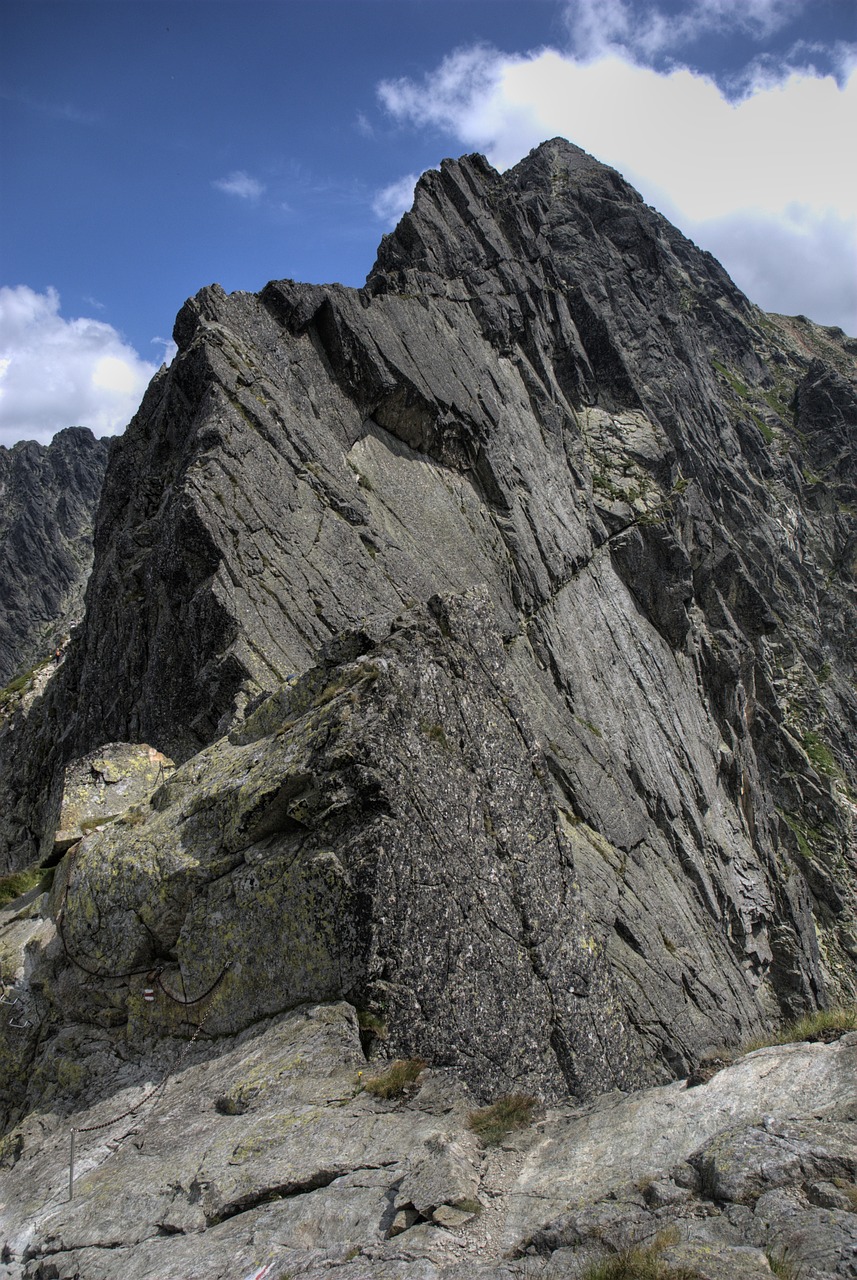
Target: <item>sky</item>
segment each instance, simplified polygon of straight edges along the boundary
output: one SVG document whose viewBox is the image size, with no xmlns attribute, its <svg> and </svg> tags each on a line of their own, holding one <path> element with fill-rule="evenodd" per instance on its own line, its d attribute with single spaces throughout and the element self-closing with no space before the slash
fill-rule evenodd
<svg viewBox="0 0 857 1280">
<path fill-rule="evenodd" d="M 445 158 L 479 150 L 503 171 L 546 138 L 562 135 L 618 170 L 686 235 L 719 258 L 739 286 L 760 306 L 857 331 L 857 0 L 5 0 L 0 8 L 0 444 L 49 439 L 62 427 L 84 424 L 100 435 L 122 432 L 158 366 L 172 358 L 171 325 L 184 300 L 208 283 L 255 292 L 277 277 L 360 286 L 372 267 L 379 239 L 411 204 L 415 178 Z"/>
</svg>

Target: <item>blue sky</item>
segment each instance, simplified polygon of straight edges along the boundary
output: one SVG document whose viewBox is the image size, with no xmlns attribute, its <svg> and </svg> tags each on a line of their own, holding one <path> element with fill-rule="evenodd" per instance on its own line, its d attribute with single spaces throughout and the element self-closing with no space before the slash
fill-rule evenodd
<svg viewBox="0 0 857 1280">
<path fill-rule="evenodd" d="M 25 437 L 46 440 L 60 427 L 82 422 L 103 435 L 125 427 L 151 374 L 165 355 L 174 316 L 186 297 L 213 280 L 232 289 L 258 290 L 271 277 L 360 285 L 372 265 L 379 238 L 409 204 L 415 177 L 447 156 L 480 149 L 504 169 L 546 137 L 563 134 L 617 168 L 688 235 L 718 256 L 742 288 L 761 305 L 857 330 L 857 202 L 853 156 L 857 117 L 857 8 L 853 0 L 306 0 L 3 0 L 0 26 L 0 445 Z"/>
</svg>

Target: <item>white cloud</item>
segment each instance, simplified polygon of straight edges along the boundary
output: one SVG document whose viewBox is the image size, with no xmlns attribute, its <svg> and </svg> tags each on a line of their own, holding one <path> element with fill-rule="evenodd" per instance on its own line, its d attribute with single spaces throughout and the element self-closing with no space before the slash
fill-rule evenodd
<svg viewBox="0 0 857 1280">
<path fill-rule="evenodd" d="M 369 139 L 373 138 L 375 133 L 374 128 L 370 121 L 364 112 L 358 110 L 355 121 L 355 127 L 362 136 Z"/>
<path fill-rule="evenodd" d="M 220 191 L 246 200 L 255 201 L 259 199 L 266 189 L 264 184 L 242 170 L 238 170 L 231 173 L 224 178 L 215 180 L 212 185 Z"/>
<path fill-rule="evenodd" d="M 379 86 L 380 101 L 398 121 L 444 129 L 468 149 L 481 149 L 498 168 L 505 169 L 546 138 L 563 135 L 623 173 L 645 197 L 702 246 L 715 251 L 740 286 L 753 295 L 753 285 L 764 279 L 789 312 L 804 312 L 822 323 L 837 323 L 853 333 L 857 327 L 857 297 L 844 298 L 843 280 L 854 281 L 857 256 L 857 169 L 848 162 L 857 107 L 857 71 L 853 69 L 841 88 L 832 77 L 788 69 L 756 78 L 741 101 L 730 101 L 711 79 L 683 67 L 660 72 L 613 51 L 584 62 L 550 49 L 516 57 L 480 47 L 454 52 L 420 83 L 400 79 Z M 764 249 L 766 225 L 773 242 L 789 247 L 780 263 L 765 249 L 765 270 L 754 270 L 748 245 Z M 604 24 L 618 26 L 627 7 L 615 0 L 602 0 Z M 752 4 L 757 22 L 773 22 L 782 5 Z M 707 0 L 702 8 L 725 13 L 727 0 Z M 771 293 L 753 298 L 766 306 Z"/>
<path fill-rule="evenodd" d="M 823 215 L 793 205 L 782 218 L 742 213 L 689 226 L 686 231 L 698 243 L 703 243 L 720 261 L 728 263 L 729 272 L 751 299 L 767 310 L 789 314 L 802 313 L 824 324 L 837 324 L 851 334 L 857 333 L 857 272 L 852 268 L 857 261 L 854 225 L 832 213 Z"/>
<path fill-rule="evenodd" d="M 157 336 L 150 340 L 153 345 L 162 348 L 161 359 L 161 364 L 169 365 L 177 353 L 178 349 L 176 343 L 172 338 L 167 339 Z"/>
<path fill-rule="evenodd" d="M 609 52 L 622 51 L 644 60 L 692 44 L 707 35 L 732 31 L 759 40 L 769 37 L 785 26 L 804 8 L 805 0 L 698 0 L 676 12 L 665 13 L 656 5 L 633 4 L 626 0 L 574 0 L 566 6 L 565 19 L 575 56 L 584 61 L 595 59 Z"/>
<path fill-rule="evenodd" d="M 372 202 L 372 209 L 376 216 L 381 219 L 389 226 L 394 226 L 405 211 L 410 208 L 413 202 L 414 190 L 418 178 L 417 174 L 409 174 L 388 185 L 378 192 Z"/>
<path fill-rule="evenodd" d="M 47 443 L 57 430 L 74 425 L 88 426 L 98 435 L 113 434 L 123 429 L 134 413 L 156 366 L 143 360 L 108 323 L 86 318 L 67 320 L 60 316 L 60 296 L 50 287 L 44 295 L 26 286 L 0 288 L 0 444 L 9 445 L 20 438 L 33 438 Z"/>
</svg>

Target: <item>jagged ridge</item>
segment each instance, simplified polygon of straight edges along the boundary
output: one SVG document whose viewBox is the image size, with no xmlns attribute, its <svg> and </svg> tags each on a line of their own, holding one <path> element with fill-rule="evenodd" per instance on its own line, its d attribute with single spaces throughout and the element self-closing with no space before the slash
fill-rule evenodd
<svg viewBox="0 0 857 1280">
<path fill-rule="evenodd" d="M 275 282 L 256 296 L 208 288 L 184 306 L 174 329 L 180 356 L 154 380 L 136 419 L 115 449 L 105 484 L 85 626 L 39 713 L 66 727 L 58 746 L 30 715 L 24 773 L 7 767 L 7 831 L 18 862 L 52 836 L 51 807 L 33 777 L 57 775 L 62 760 L 107 740 L 145 740 L 185 761 L 237 724 L 249 702 L 315 664 L 330 634 L 367 625 L 382 638 L 394 618 L 440 591 L 486 590 L 521 722 L 550 780 L 554 822 L 565 853 L 560 893 L 574 899 L 575 938 L 588 942 L 608 976 L 614 1017 L 597 1052 L 625 1062 L 618 1027 L 627 1023 L 634 1080 L 683 1071 L 705 1047 L 853 991 L 854 928 L 853 749 L 857 711 L 854 688 L 854 344 L 809 322 L 765 316 L 744 298 L 710 256 L 701 254 L 612 171 L 556 139 L 501 176 L 479 156 L 448 163 L 419 182 L 413 210 L 384 243 L 363 291 Z M 405 893 L 399 910 L 415 927 L 408 947 L 394 929 L 386 956 L 419 952 L 436 927 L 414 894 Z M 396 998 L 400 1043 L 428 1055 L 439 1030 Z M 573 1052 L 542 1079 L 545 1092 L 578 1085 Z M 339 921 L 343 937 L 373 914 L 371 902 Z M 473 832 L 438 846 L 453 867 Z M 534 883 L 520 909 L 537 918 L 546 908 Z M 467 886 L 452 906 L 467 917 L 476 889 Z M 441 705 L 431 723 L 447 735 L 452 710 Z M 563 1013 L 553 1035 L 560 1045 L 575 1020 Z M 302 837 L 308 849 L 322 837 L 313 817 Z M 456 1032 L 448 1022 L 440 1035 L 454 1056 Z M 352 976 L 326 994 L 355 994 Z M 414 666 L 427 638 L 414 629 Z M 329 772 L 323 753 L 308 772 Z"/>
<path fill-rule="evenodd" d="M 28 440 L 7 449 L 0 446 L 0 687 L 22 670 L 49 656 L 58 641 L 82 618 L 84 589 L 92 563 L 92 539 L 96 508 L 107 463 L 108 440 L 98 440 L 85 428 L 72 428 L 59 432 L 47 447 Z"/>
</svg>

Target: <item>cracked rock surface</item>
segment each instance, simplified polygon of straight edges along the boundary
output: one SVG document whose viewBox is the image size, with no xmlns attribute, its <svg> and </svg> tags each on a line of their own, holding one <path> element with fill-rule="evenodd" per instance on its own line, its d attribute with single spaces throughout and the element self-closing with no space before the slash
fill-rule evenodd
<svg viewBox="0 0 857 1280">
<path fill-rule="evenodd" d="M 483 1149 L 466 1123 L 474 1099 L 452 1072 L 428 1068 L 404 1098 L 382 1101 L 361 1088 L 366 1065 L 353 1007 L 341 1004 L 308 1005 L 265 1021 L 227 1043 L 217 1036 L 198 1044 L 161 1093 L 130 1117 L 106 1125 L 121 1107 L 134 1107 L 150 1080 L 128 1081 L 110 1097 L 66 1116 L 53 1109 L 31 1117 L 3 1147 L 5 1203 L 0 1208 L 4 1280 L 160 1280 L 167 1276 L 224 1280 L 270 1264 L 272 1276 L 346 1279 L 439 1280 L 577 1276 L 588 1262 L 635 1243 L 667 1238 L 664 1261 L 693 1262 L 700 1277 L 746 1279 L 766 1274 L 766 1253 L 789 1257 L 809 1280 L 851 1275 L 857 1239 L 854 1076 L 857 1033 L 829 1045 L 796 1045 L 758 1051 L 693 1089 L 683 1081 L 628 1096 L 616 1092 L 585 1108 L 554 1108 L 494 1148 Z M 73 1200 L 69 1200 L 69 1130 L 77 1126 Z"/>
<path fill-rule="evenodd" d="M 47 447 L 27 440 L 8 448 L 0 446 L 0 686 L 53 653 L 54 648 L 83 616 L 83 594 L 92 564 L 94 521 L 109 450 L 108 440 L 95 438 L 90 430 L 74 426 L 58 433 Z"/>
<path fill-rule="evenodd" d="M 857 526 L 855 340 L 802 318 L 765 315 L 616 174 L 568 143 L 552 140 L 503 175 L 473 155 L 426 174 L 361 290 L 273 281 L 257 295 L 205 288 L 178 313 L 176 360 L 156 376 L 126 434 L 110 446 L 84 618 L 61 665 L 0 705 L 0 864 L 26 868 L 53 854 L 64 771 L 103 759 L 105 744 L 137 744 L 178 763 L 150 795 L 67 849 L 47 896 L 35 891 L 2 917 L 0 966 L 20 1024 L 0 1028 L 0 1101 L 14 1180 L 40 1155 L 72 1116 L 131 1113 L 149 1089 L 154 1119 L 168 1103 L 188 1141 L 173 1182 L 139 1180 L 140 1214 L 109 1169 L 158 1170 L 159 1128 L 100 1162 L 81 1133 L 81 1200 L 36 1238 L 11 1208 L 15 1276 L 106 1275 L 132 1250 L 141 1276 L 214 1274 L 217 1248 L 249 1270 L 275 1239 L 283 1272 L 334 1265 L 350 1278 L 576 1274 L 590 1254 L 677 1220 L 676 1251 L 729 1250 L 733 1275 L 761 1275 L 772 1238 L 840 1241 L 804 1259 L 819 1275 L 844 1274 L 853 1204 L 831 1125 L 850 1123 L 809 1079 L 854 1046 L 776 1052 L 808 1065 L 800 1099 L 776 1072 L 785 1107 L 756 1105 L 709 1130 L 689 1101 L 740 1083 L 742 1065 L 714 1075 L 725 1047 L 808 1010 L 854 999 L 856 954 Z M 461 1118 L 465 1109 L 517 1091 L 574 1111 L 577 1143 L 588 1133 L 592 1098 L 624 1125 L 640 1098 L 679 1099 L 604 1162 L 608 1181 L 584 1178 L 549 1111 L 537 1158 L 526 1134 L 482 1157 Z M 324 1033 L 324 1089 L 298 1124 L 287 1104 L 263 1103 L 238 1077 L 243 1052 L 303 1020 Z M 349 1094 L 364 1050 L 374 1059 L 422 1058 L 430 1071 L 415 1098 L 448 1082 L 454 1116 Z M 236 1067 L 199 1132 L 181 1082 L 216 1061 Z M 295 1047 L 289 1087 L 316 1090 Z M 85 1188 L 101 1206 L 86 1226 Z M 288 1216 L 312 1199 L 314 1220 Z"/>
</svg>

